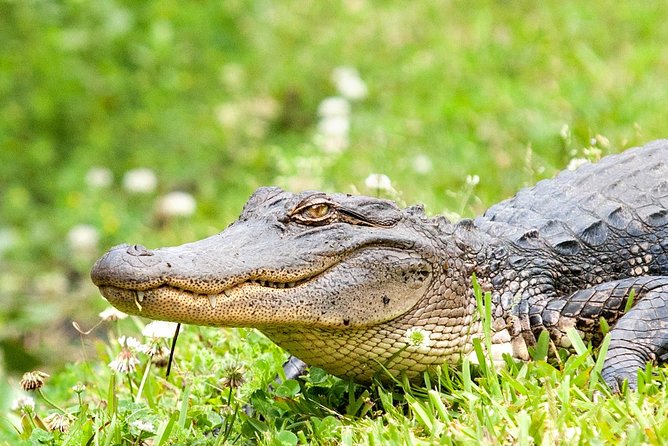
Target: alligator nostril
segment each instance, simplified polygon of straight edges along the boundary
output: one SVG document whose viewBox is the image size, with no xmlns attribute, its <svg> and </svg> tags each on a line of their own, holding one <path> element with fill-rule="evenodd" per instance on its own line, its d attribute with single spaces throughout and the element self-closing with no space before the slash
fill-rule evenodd
<svg viewBox="0 0 668 446">
<path fill-rule="evenodd" d="M 152 256 L 153 252 L 149 250 L 145 247 L 142 245 L 132 245 L 127 248 L 127 254 L 134 256 Z"/>
</svg>

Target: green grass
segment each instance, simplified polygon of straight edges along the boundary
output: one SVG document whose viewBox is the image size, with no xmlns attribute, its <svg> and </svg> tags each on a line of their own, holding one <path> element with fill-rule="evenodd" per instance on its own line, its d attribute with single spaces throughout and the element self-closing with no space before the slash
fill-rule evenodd
<svg viewBox="0 0 668 446">
<path fill-rule="evenodd" d="M 608 397 L 597 376 L 598 364 L 587 348 L 555 367 L 540 360 L 497 370 L 481 356 L 479 365 L 443 370 L 423 388 L 350 385 L 314 369 L 304 383 L 290 382 L 267 391 L 286 354 L 255 331 L 184 327 L 172 376 L 165 381 L 163 368 L 150 367 L 140 398 L 136 398 L 148 357 L 129 375 L 112 373 L 107 364 L 119 353 L 118 336 L 136 335 L 143 322 L 129 319 L 102 325 L 85 337 L 70 329 L 72 320 L 91 328 L 106 305 L 87 278 L 90 265 L 108 247 L 123 242 L 140 242 L 150 246 L 178 244 L 213 234 L 235 219 L 249 194 L 260 185 L 377 194 L 364 183 L 370 173 L 388 174 L 394 189 L 387 194 L 403 204 L 424 203 L 431 214 L 469 216 L 566 166 L 573 158 L 592 158 L 666 136 L 668 10 L 663 2 L 604 1 L 432 2 L 283 2 L 232 0 L 223 2 L 29 1 L 0 1 L 0 243 L 0 350 L 0 432 L 6 444 L 114 444 L 137 444 L 150 437 L 155 444 L 265 443 L 382 444 L 390 443 L 517 444 L 663 444 L 668 436 L 665 367 L 645 371 L 639 391 Z M 340 153 L 324 153 L 314 142 L 320 101 L 338 92 L 330 77 L 339 66 L 356 67 L 370 92 L 366 98 L 351 104 L 349 147 Z M 74 416 L 69 433 L 46 433 L 10 409 L 21 373 L 38 367 L 51 373 L 43 394 Z M 197 200 L 197 211 L 190 217 L 164 219 L 154 212 L 157 199 L 172 190 L 187 191 Z M 156 191 L 130 195 L 121 185 L 126 170 L 150 166 L 158 178 Z M 76 252 L 68 241 L 68 232 L 79 223 L 92 226 L 100 237 L 92 252 Z M 93 165 L 110 169 L 115 181 L 107 188 L 91 188 L 84 178 Z M 220 380 L 240 365 L 247 382 L 230 392 Z M 34 415 L 42 419 L 55 410 L 38 396 Z M 153 433 L 140 431 L 134 421 L 151 422 Z M 71 388 L 80 382 L 87 386 L 79 397 Z M 249 404 L 256 410 L 252 417 L 239 409 Z"/>
</svg>

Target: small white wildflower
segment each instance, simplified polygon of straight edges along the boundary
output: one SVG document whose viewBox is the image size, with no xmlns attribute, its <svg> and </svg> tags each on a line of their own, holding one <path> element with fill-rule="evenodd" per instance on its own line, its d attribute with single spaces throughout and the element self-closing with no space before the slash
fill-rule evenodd
<svg viewBox="0 0 668 446">
<path fill-rule="evenodd" d="M 368 89 L 358 72 L 354 67 L 342 66 L 334 69 L 332 75 L 332 79 L 337 89 L 342 96 L 354 101 L 364 99 L 368 93 Z"/>
<path fill-rule="evenodd" d="M 57 271 L 53 271 L 40 274 L 34 278 L 34 282 L 35 290 L 38 294 L 46 296 L 51 295 L 63 295 L 67 293 L 69 286 L 69 280 L 63 272 Z"/>
<path fill-rule="evenodd" d="M 157 214 L 164 217 L 187 217 L 192 215 L 196 209 L 196 202 L 193 196 L 188 193 L 179 191 L 175 191 L 167 194 L 158 199 L 156 210 Z"/>
<path fill-rule="evenodd" d="M 480 177 L 477 175 L 467 175 L 466 178 L 466 184 L 473 187 L 479 184 L 480 181 Z"/>
<path fill-rule="evenodd" d="M 338 116 L 349 117 L 351 109 L 350 104 L 346 99 L 342 97 L 335 96 L 333 97 L 328 97 L 321 101 L 318 108 L 318 115 L 322 118 Z"/>
<path fill-rule="evenodd" d="M 585 164 L 589 161 L 588 160 L 584 158 L 572 158 L 567 166 L 567 170 L 574 171 L 578 169 L 581 165 Z"/>
<path fill-rule="evenodd" d="M 153 170 L 146 168 L 136 168 L 126 172 L 123 178 L 123 188 L 130 193 L 148 193 L 152 192 L 156 189 L 158 180 Z"/>
<path fill-rule="evenodd" d="M 422 348 L 428 347 L 431 343 L 431 333 L 424 329 L 418 327 L 414 327 L 407 330 L 405 334 L 405 338 L 407 343 L 411 346 Z"/>
<path fill-rule="evenodd" d="M 89 187 L 96 188 L 106 188 L 110 186 L 113 182 L 113 174 L 110 169 L 102 167 L 91 167 L 87 172 L 85 178 L 86 183 Z"/>
<path fill-rule="evenodd" d="M 75 254 L 86 255 L 96 252 L 99 241 L 99 232 L 94 226 L 85 224 L 78 224 L 69 230 L 67 237 L 70 248 Z"/>
<path fill-rule="evenodd" d="M 390 179 L 387 175 L 375 173 L 371 173 L 365 180 L 365 186 L 370 189 L 389 192 L 393 190 Z"/>
<path fill-rule="evenodd" d="M 122 336 L 118 338 L 118 342 L 121 347 L 126 348 L 133 350 L 137 350 L 143 345 L 136 338 L 128 336 Z"/>
<path fill-rule="evenodd" d="M 121 320 L 127 318 L 128 316 L 126 313 L 122 312 L 114 307 L 109 307 L 99 313 L 99 317 L 104 321 L 110 321 Z"/>
<path fill-rule="evenodd" d="M 318 124 L 318 132 L 326 137 L 331 137 L 344 136 L 348 135 L 350 127 L 350 122 L 348 118 L 344 116 L 328 116 L 328 117 L 321 119 Z"/>
<path fill-rule="evenodd" d="M 432 170 L 432 162 L 430 158 L 426 155 L 422 154 L 418 154 L 413 158 L 412 162 L 412 166 L 414 171 L 419 174 L 426 174 Z"/>
<path fill-rule="evenodd" d="M 146 431 L 144 432 L 154 433 L 154 428 L 153 424 L 147 421 L 139 420 L 137 420 L 130 423 L 130 426 L 140 431 Z"/>
<path fill-rule="evenodd" d="M 143 328 L 142 332 L 143 336 L 153 338 L 170 338 L 174 336 L 175 331 L 178 324 L 173 322 L 161 321 L 152 321 Z"/>
<path fill-rule="evenodd" d="M 44 418 L 44 423 L 50 431 L 58 431 L 63 433 L 67 432 L 70 426 L 70 420 L 68 416 L 64 414 L 58 413 L 53 413 Z"/>
<path fill-rule="evenodd" d="M 137 366 L 140 362 L 135 355 L 131 350 L 127 348 L 123 348 L 116 358 L 107 365 L 113 370 L 120 373 L 131 373 L 135 371 Z"/>
<path fill-rule="evenodd" d="M 19 411 L 21 410 L 26 411 L 33 411 L 35 406 L 35 399 L 27 395 L 22 395 L 14 399 L 11 405 L 11 411 Z"/>
</svg>

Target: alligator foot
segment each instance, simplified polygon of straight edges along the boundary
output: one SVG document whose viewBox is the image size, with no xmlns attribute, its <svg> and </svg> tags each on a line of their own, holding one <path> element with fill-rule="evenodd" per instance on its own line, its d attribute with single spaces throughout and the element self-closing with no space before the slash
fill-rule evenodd
<svg viewBox="0 0 668 446">
<path fill-rule="evenodd" d="M 629 312 L 622 316 L 611 331 L 611 340 L 603 367 L 602 374 L 605 381 L 614 392 L 619 392 L 625 379 L 630 389 L 637 389 L 637 370 L 644 368 L 648 361 L 662 360 L 668 352 L 668 276 L 658 276 L 638 290 L 635 299 L 637 303 Z"/>
<path fill-rule="evenodd" d="M 283 365 L 283 369 L 285 376 L 286 380 L 295 379 L 299 378 L 305 374 L 308 367 L 308 365 L 297 357 L 291 355 L 287 361 Z M 276 380 L 280 382 L 280 379 Z"/>
</svg>

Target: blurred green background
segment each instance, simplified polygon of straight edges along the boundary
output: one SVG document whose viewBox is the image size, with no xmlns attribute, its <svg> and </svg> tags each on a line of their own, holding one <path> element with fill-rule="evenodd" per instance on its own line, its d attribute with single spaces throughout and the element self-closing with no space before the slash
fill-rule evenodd
<svg viewBox="0 0 668 446">
<path fill-rule="evenodd" d="M 91 328 L 106 305 L 87 278 L 95 258 L 115 244 L 140 242 L 151 247 L 182 243 L 218 232 L 233 220 L 252 191 L 260 185 L 277 185 L 293 190 L 312 188 L 390 196 L 403 204 L 424 203 L 431 214 L 470 215 L 582 157 L 594 157 L 665 136 L 668 77 L 668 3 L 627 1 L 479 1 L 443 1 L 421 2 L 351 0 L 326 2 L 214 1 L 0 0 L 0 345 L 5 369 L 21 372 L 37 365 L 51 367 L 79 358 L 84 351 L 71 321 Z M 392 185 L 373 183 L 372 173 L 388 175 Z M 164 197 L 175 190 L 186 193 L 173 201 L 164 206 Z"/>
</svg>

